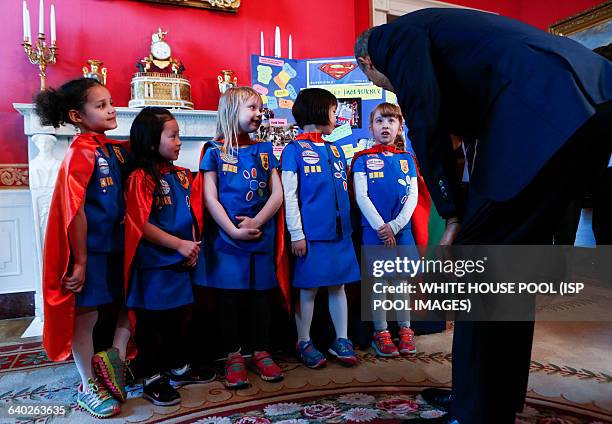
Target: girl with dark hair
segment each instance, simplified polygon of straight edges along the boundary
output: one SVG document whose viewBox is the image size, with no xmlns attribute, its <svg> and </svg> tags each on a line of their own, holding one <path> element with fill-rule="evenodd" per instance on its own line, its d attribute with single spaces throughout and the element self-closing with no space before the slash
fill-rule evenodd
<svg viewBox="0 0 612 424">
<path fill-rule="evenodd" d="M 310 329 L 313 316 L 315 298 L 319 287 L 328 287 L 329 311 L 336 333 L 336 339 L 328 351 L 345 365 L 355 365 L 358 361 L 351 342 L 347 337 L 348 311 L 344 284 L 359 281 L 360 275 L 351 237 L 352 232 L 347 180 L 347 166 L 343 151 L 333 143 L 322 138 L 333 131 L 336 121 L 337 100 L 330 92 L 316 87 L 300 91 L 291 112 L 304 132 L 286 146 L 281 157 L 282 179 L 285 198 L 287 226 L 291 237 L 292 251 L 296 258 L 293 280 L 293 286 L 301 290 L 295 316 L 298 335 L 297 351 L 306 366 L 316 368 L 324 364 L 326 359 L 314 346 L 310 338 Z"/>
<path fill-rule="evenodd" d="M 133 169 L 126 182 L 126 226 L 125 281 L 129 283 L 127 291 L 127 306 L 134 309 L 137 318 L 136 343 L 139 349 L 139 363 L 145 375 L 143 386 L 143 397 L 156 405 L 168 406 L 180 403 L 180 394 L 175 388 L 186 384 L 211 382 L 215 377 L 213 372 L 193 368 L 188 361 L 184 341 L 187 337 L 182 333 L 188 316 L 189 307 L 193 302 L 192 280 L 200 253 L 200 242 L 195 241 L 195 229 L 190 205 L 191 175 L 190 170 L 173 165 L 178 158 L 181 145 L 178 123 L 170 112 L 163 108 L 146 107 L 136 117 L 130 130 L 130 141 L 133 157 Z"/>
<path fill-rule="evenodd" d="M 64 124 L 73 124 L 80 132 L 73 140 L 60 167 L 50 208 L 43 257 L 44 329 L 43 340 L 48 357 L 57 361 L 66 360 L 72 352 L 82 383 L 78 390 L 77 403 L 82 409 L 99 418 L 109 417 L 120 412 L 119 401 L 125 401 L 125 363 L 127 346 L 130 336 L 129 320 L 123 305 L 122 267 L 124 232 L 123 222 L 125 207 L 123 196 L 123 177 L 126 159 L 126 143 L 108 139 L 104 133 L 117 127 L 116 114 L 109 91 L 95 79 L 82 78 L 68 82 L 56 90 L 51 88 L 38 94 L 35 100 L 37 112 L 43 125 L 51 125 L 56 128 Z M 117 321 L 112 348 L 94 355 L 93 330 L 98 318 L 98 306 L 113 303 L 122 305 Z"/>
</svg>

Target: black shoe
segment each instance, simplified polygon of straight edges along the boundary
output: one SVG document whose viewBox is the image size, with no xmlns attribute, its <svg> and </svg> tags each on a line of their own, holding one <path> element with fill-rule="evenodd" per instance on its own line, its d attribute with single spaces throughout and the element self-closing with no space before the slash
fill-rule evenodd
<svg viewBox="0 0 612 424">
<path fill-rule="evenodd" d="M 144 379 L 143 386 L 143 398 L 149 400 L 154 404 L 160 406 L 171 406 L 180 403 L 181 397 L 178 391 L 169 383 L 169 379 L 167 375 L 156 374 L 152 377 Z"/>
<path fill-rule="evenodd" d="M 429 404 L 436 407 L 447 411 L 450 407 L 453 399 L 453 395 L 451 389 L 430 388 L 422 390 L 421 394 L 422 398 Z"/>
<path fill-rule="evenodd" d="M 170 373 L 170 383 L 175 387 L 180 387 L 189 384 L 200 384 L 209 383 L 215 380 L 217 376 L 215 372 L 211 369 L 202 367 L 203 368 L 192 368 L 190 364 L 187 364 L 181 368 L 172 370 Z"/>
</svg>

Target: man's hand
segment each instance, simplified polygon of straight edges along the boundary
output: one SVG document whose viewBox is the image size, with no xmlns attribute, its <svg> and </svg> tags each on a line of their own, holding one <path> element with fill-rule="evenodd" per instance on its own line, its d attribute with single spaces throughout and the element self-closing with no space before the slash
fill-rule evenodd
<svg viewBox="0 0 612 424">
<path fill-rule="evenodd" d="M 461 226 L 459 219 L 454 217 L 450 218 L 446 221 L 446 227 L 440 241 L 440 245 L 445 246 L 452 245 L 454 242 L 460 230 Z"/>
<path fill-rule="evenodd" d="M 305 256 L 307 252 L 307 246 L 306 239 L 301 239 L 303 240 L 293 241 L 291 244 L 292 253 L 296 256 L 301 257 L 301 256 Z"/>
<path fill-rule="evenodd" d="M 62 283 L 65 288 L 73 292 L 77 293 L 81 292 L 84 285 L 85 273 L 86 268 L 86 264 L 74 264 L 72 268 L 71 274 L 66 276 L 62 279 Z"/>
</svg>

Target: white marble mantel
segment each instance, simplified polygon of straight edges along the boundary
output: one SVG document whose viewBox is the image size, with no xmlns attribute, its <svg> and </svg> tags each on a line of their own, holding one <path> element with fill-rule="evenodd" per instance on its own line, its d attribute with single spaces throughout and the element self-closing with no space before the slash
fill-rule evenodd
<svg viewBox="0 0 612 424">
<path fill-rule="evenodd" d="M 24 132 L 28 139 L 28 159 L 30 175 L 30 191 L 32 199 L 32 219 L 34 220 L 36 252 L 35 269 L 36 283 L 35 308 L 37 317 L 42 317 L 42 248 L 50 202 L 59 165 L 70 143 L 76 132 L 74 127 L 67 125 L 56 129 L 49 126 L 43 126 L 35 112 L 34 104 L 13 103 L 13 107 L 24 117 Z M 181 140 L 183 144 L 179 159 L 176 164 L 197 171 L 200 151 L 204 141 L 209 140 L 214 136 L 216 125 L 216 111 L 201 110 L 171 110 L 179 124 Z M 105 134 L 111 138 L 127 139 L 133 119 L 141 110 L 134 108 L 116 107 L 118 128 Z"/>
</svg>

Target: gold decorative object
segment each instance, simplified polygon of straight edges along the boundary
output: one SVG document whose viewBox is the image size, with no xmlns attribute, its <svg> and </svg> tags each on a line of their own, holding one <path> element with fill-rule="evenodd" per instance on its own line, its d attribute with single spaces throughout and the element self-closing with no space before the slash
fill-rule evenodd
<svg viewBox="0 0 612 424">
<path fill-rule="evenodd" d="M 104 62 L 93 59 L 89 59 L 88 62 L 90 69 L 88 69 L 86 65 L 82 68 L 83 76 L 88 78 L 92 78 L 97 80 L 104 85 L 106 85 L 107 79 L 107 68 L 102 66 Z"/>
<path fill-rule="evenodd" d="M 222 70 L 218 76 L 218 84 L 221 94 L 226 93 L 227 89 L 238 86 L 238 82 L 237 78 L 232 70 Z"/>
<path fill-rule="evenodd" d="M 40 33 L 34 47 L 30 42 L 29 37 L 25 37 L 24 41 L 22 45 L 30 63 L 38 65 L 39 71 L 41 90 L 43 92 L 46 88 L 46 69 L 48 65 L 56 63 L 57 51 L 56 43 L 53 41 L 50 46 L 47 46 L 46 41 L 45 34 Z"/>
<path fill-rule="evenodd" d="M 181 61 L 171 56 L 171 46 L 164 40 L 168 32 L 158 28 L 157 32 L 151 35 L 152 41 L 149 55 L 137 63 L 139 70 L 134 76 L 131 83 L 131 99 L 128 103 L 129 107 L 157 106 L 170 108 L 193 109 L 190 92 L 190 81 L 181 74 L 185 69 Z"/>
<path fill-rule="evenodd" d="M 139 0 L 143 1 L 161 4 L 171 5 L 184 6 L 230 12 L 236 12 L 240 6 L 240 0 Z"/>
<path fill-rule="evenodd" d="M 582 32 L 590 30 L 595 30 L 593 35 L 598 34 L 600 37 L 606 35 L 600 32 L 606 28 L 595 29 L 594 27 L 602 26 L 607 22 L 612 20 L 612 1 L 606 1 L 594 7 L 575 15 L 557 22 L 549 26 L 549 32 L 556 35 L 568 36 L 577 35 Z M 603 45 L 608 44 L 610 39 L 608 31 L 608 41 L 600 43 Z"/>
</svg>

